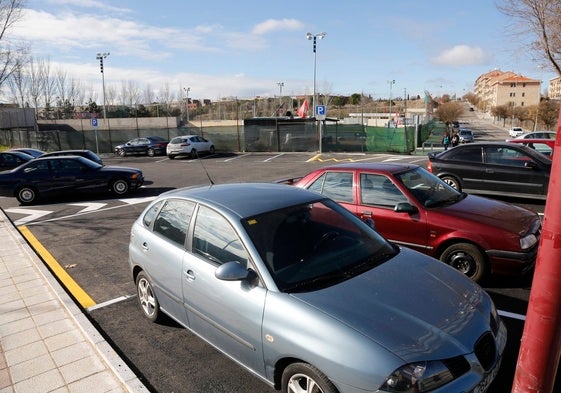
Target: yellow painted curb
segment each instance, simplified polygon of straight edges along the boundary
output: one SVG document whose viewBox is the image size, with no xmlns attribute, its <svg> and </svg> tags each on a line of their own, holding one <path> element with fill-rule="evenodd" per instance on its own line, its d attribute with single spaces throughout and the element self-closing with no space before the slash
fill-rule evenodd
<svg viewBox="0 0 561 393">
<path fill-rule="evenodd" d="M 41 257 L 55 275 L 62 283 L 65 287 L 79 303 L 84 309 L 94 306 L 96 304 L 92 298 L 81 288 L 52 255 L 37 239 L 26 226 L 19 226 L 18 229 L 20 232 L 27 240 L 33 248 Z"/>
</svg>

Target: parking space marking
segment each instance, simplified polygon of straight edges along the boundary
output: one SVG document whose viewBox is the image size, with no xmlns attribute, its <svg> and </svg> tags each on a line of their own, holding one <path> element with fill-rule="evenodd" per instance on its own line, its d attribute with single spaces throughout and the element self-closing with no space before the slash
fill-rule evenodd
<svg viewBox="0 0 561 393">
<path fill-rule="evenodd" d="M 46 215 L 53 213 L 53 211 L 37 210 L 26 209 L 20 208 L 9 208 L 4 211 L 9 213 L 22 214 L 28 215 L 13 222 L 15 226 L 23 225 L 29 222 L 37 219 Z"/>
<path fill-rule="evenodd" d="M 281 154 L 276 155 L 265 160 L 262 162 L 269 162 L 276 158 L 281 157 L 285 154 L 283 153 L 279 153 Z"/>
<path fill-rule="evenodd" d="M 28 241 L 31 246 L 47 265 L 55 276 L 60 280 L 63 285 L 83 308 L 86 309 L 95 305 L 94 301 L 74 280 L 43 245 L 37 239 L 26 226 L 20 226 L 18 229 L 24 238 Z"/>
<path fill-rule="evenodd" d="M 89 312 L 108 306 L 122 301 L 129 300 L 127 299 L 137 296 L 135 295 L 124 295 L 126 296 L 121 296 L 117 298 L 113 299 L 100 303 L 99 303 L 87 308 L 86 311 Z"/>
<path fill-rule="evenodd" d="M 525 322 L 526 316 L 524 315 L 513 313 L 506 311 L 498 310 L 498 314 L 501 316 L 509 318 L 521 320 Z"/>
<path fill-rule="evenodd" d="M 236 160 L 240 158 L 243 158 L 252 154 L 248 153 L 245 153 L 247 154 L 239 155 L 239 156 L 237 155 L 231 158 L 224 160 L 224 162 L 228 162 Z"/>
<path fill-rule="evenodd" d="M 98 210 L 106 206 L 108 204 L 106 203 L 101 203 L 92 202 L 88 203 L 73 203 L 68 205 L 75 206 L 79 206 L 86 207 L 77 213 L 80 213 L 94 211 Z"/>
</svg>

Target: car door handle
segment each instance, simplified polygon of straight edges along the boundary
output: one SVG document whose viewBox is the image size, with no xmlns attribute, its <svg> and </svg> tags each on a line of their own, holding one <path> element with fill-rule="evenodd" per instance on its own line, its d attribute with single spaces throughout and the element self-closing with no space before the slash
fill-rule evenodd
<svg viewBox="0 0 561 393">
<path fill-rule="evenodd" d="M 195 276 L 194 272 L 190 269 L 186 271 L 185 270 L 184 274 L 187 279 L 193 281 L 191 280 L 195 280 Z"/>
<path fill-rule="evenodd" d="M 141 246 L 144 251 L 148 251 L 149 250 L 149 246 L 148 246 L 147 242 L 143 242 Z"/>
</svg>

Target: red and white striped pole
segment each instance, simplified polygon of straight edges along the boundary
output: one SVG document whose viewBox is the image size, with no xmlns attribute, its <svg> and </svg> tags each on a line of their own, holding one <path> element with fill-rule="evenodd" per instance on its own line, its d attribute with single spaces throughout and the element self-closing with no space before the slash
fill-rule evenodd
<svg viewBox="0 0 561 393">
<path fill-rule="evenodd" d="M 561 111 L 560 109 L 548 194 L 545 209 L 542 232 L 533 279 L 528 308 L 513 384 L 512 393 L 552 393 L 559 364 L 561 352 Z"/>
</svg>

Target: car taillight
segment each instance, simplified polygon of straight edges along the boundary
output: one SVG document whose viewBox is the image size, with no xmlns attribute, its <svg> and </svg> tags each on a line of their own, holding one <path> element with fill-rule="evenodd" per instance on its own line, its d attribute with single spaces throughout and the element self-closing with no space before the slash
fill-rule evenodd
<svg viewBox="0 0 561 393">
<path fill-rule="evenodd" d="M 182 143 L 180 146 L 183 147 L 191 145 L 188 143 Z"/>
<path fill-rule="evenodd" d="M 431 161 L 428 161 L 427 170 L 432 173 L 432 165 Z"/>
</svg>

